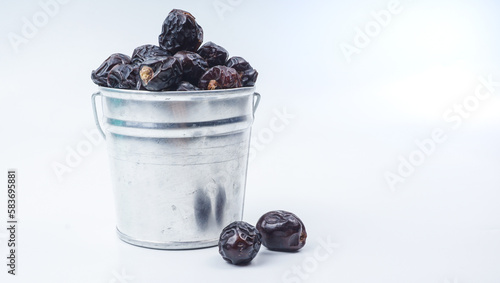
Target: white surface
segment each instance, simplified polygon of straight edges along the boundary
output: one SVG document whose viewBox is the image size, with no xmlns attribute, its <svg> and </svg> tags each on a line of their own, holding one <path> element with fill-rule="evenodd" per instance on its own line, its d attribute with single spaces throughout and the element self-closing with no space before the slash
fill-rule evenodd
<svg viewBox="0 0 500 283">
<path fill-rule="evenodd" d="M 500 87 L 487 99 L 483 100 L 458 129 L 441 117 L 447 110 L 473 94 L 480 77 L 492 75 L 494 81 L 500 81 L 497 3 L 493 1 L 401 1 L 402 12 L 391 16 L 391 22 L 348 62 L 339 47 L 341 43 L 353 44 L 357 26 L 363 29 L 372 19 L 371 12 L 385 9 L 391 1 L 351 1 L 348 5 L 320 1 L 142 1 L 72 1 L 59 6 L 59 11 L 16 53 L 8 38 L 10 32 L 21 34 L 24 17 L 31 18 L 42 10 L 37 1 L 0 3 L 0 56 L 1 112 L 0 171 L 13 167 L 19 169 L 19 254 L 18 277 L 7 275 L 5 266 L 0 269 L 0 282 L 377 282 L 500 283 L 500 149 Z M 155 43 L 163 20 L 172 8 L 182 8 L 193 13 L 205 31 L 205 40 L 223 45 L 231 54 L 246 57 L 259 72 L 258 91 L 264 96 L 255 120 L 253 146 L 257 150 L 248 172 L 245 220 L 253 223 L 268 210 L 283 209 L 295 212 L 306 223 L 309 243 L 300 252 L 292 254 L 269 252 L 264 247 L 250 266 L 235 267 L 225 263 L 214 248 L 189 251 L 163 251 L 139 248 L 121 242 L 115 235 L 113 202 L 105 144 L 100 143 L 70 172 L 58 179 L 52 167 L 54 162 L 64 163 L 69 150 L 87 139 L 81 132 L 94 130 L 89 96 L 97 89 L 90 80 L 90 74 L 110 53 L 119 52 L 130 54 L 135 47 L 147 43 Z M 384 177 L 387 171 L 397 172 L 399 155 L 408 158 L 417 148 L 415 141 L 430 138 L 434 128 L 440 128 L 447 137 L 404 182 L 391 189 Z M 285 110 L 293 116 L 284 128 L 269 127 L 277 112 Z M 219 17 L 213 4 L 226 3 L 232 8 Z M 5 192 L 0 194 L 0 220 L 5 223 Z M 7 254 L 4 229 L 0 233 L 0 255 Z M 334 242 L 329 250 L 319 243 Z M 6 178 L 3 173 L 0 183 L 5 184 Z"/>
</svg>

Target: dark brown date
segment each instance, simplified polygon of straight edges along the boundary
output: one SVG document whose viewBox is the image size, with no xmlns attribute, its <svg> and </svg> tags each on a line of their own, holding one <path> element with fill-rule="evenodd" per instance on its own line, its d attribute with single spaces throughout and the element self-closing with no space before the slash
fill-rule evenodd
<svg viewBox="0 0 500 283">
<path fill-rule="evenodd" d="M 206 71 L 201 77 L 197 86 L 201 89 L 210 90 L 218 89 L 237 88 L 242 86 L 241 82 L 240 77 L 236 70 L 232 68 L 224 66 L 215 66 Z"/>
<path fill-rule="evenodd" d="M 134 49 L 131 59 L 132 64 L 139 64 L 143 62 L 147 59 L 157 57 L 163 57 L 171 55 L 165 50 L 158 46 L 149 44 L 147 44 L 138 47 Z"/>
<path fill-rule="evenodd" d="M 237 265 L 247 264 L 255 257 L 260 249 L 261 243 L 261 236 L 255 227 L 243 221 L 235 221 L 224 228 L 220 236 L 218 245 L 219 251 L 223 259 L 230 263 Z"/>
<path fill-rule="evenodd" d="M 255 69 L 253 69 L 249 63 L 243 58 L 238 56 L 233 56 L 235 57 L 232 57 L 227 61 L 225 65 L 228 67 L 234 68 L 239 74 L 241 78 L 242 85 L 245 86 L 254 86 L 257 79 L 258 73 Z"/>
<path fill-rule="evenodd" d="M 197 84 L 200 78 L 207 70 L 209 68 L 207 62 L 198 54 L 194 52 L 186 51 L 179 51 L 173 56 L 178 59 L 182 66 L 183 70 L 183 74 L 182 79 L 189 82 L 193 84 Z"/>
<path fill-rule="evenodd" d="M 193 16 L 188 12 L 174 8 L 169 14 L 162 25 L 162 30 L 159 36 L 159 46 L 166 50 L 171 54 L 174 54 L 179 51 L 183 50 L 190 51 L 196 51 L 203 41 L 203 29 L 197 23 L 194 16 Z"/>
<path fill-rule="evenodd" d="M 164 57 L 152 58 L 147 60 L 140 64 L 139 74 L 143 87 L 148 90 L 152 91 L 156 91 L 167 90 L 172 87 L 176 86 L 181 80 L 182 76 L 182 67 L 180 63 L 176 58 L 172 56 Z"/>
<path fill-rule="evenodd" d="M 207 42 L 202 45 L 204 33 L 202 28 L 191 13 L 178 9 L 172 9 L 163 22 L 161 32 L 158 37 L 159 45 L 147 44 L 139 46 L 134 49 L 131 57 L 120 53 L 113 54 L 108 58 L 96 69 L 91 72 L 91 80 L 99 86 L 126 89 L 133 89 L 155 91 L 187 91 L 224 89 L 254 86 L 259 73 L 244 59 L 238 56 L 232 57 L 228 60 L 229 54 L 225 48 L 212 42 Z"/>
<path fill-rule="evenodd" d="M 107 79 L 107 83 L 108 87 L 124 89 L 137 89 L 137 90 L 141 88 L 141 83 L 139 79 L 139 66 L 135 65 L 127 64 L 123 64 L 114 66 L 110 71 Z"/>
<path fill-rule="evenodd" d="M 300 249 L 305 245 L 307 236 L 306 230 L 303 222 L 294 214 L 286 211 L 279 210 L 275 211 L 271 211 L 263 215 L 258 221 L 256 227 L 262 236 L 262 244 L 271 250 L 291 252 L 292 251 L 296 251 Z"/>
<path fill-rule="evenodd" d="M 213 67 L 219 65 L 224 65 L 229 55 L 228 51 L 222 47 L 212 42 L 207 42 L 201 46 L 197 53 L 206 60 L 210 67 Z"/>
<path fill-rule="evenodd" d="M 118 53 L 115 53 L 106 59 L 97 69 L 92 71 L 91 76 L 92 81 L 96 84 L 100 86 L 108 86 L 107 81 L 109 73 L 114 66 L 124 64 L 129 64 L 131 61 L 130 57 L 126 55 Z"/>
</svg>

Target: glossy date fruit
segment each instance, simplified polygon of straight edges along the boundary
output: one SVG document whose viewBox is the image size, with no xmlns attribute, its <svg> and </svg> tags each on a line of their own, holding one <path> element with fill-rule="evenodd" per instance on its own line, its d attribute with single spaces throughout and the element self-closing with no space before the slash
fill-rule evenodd
<svg viewBox="0 0 500 283">
<path fill-rule="evenodd" d="M 209 90 L 248 87 L 254 86 L 259 73 L 242 57 L 231 57 L 228 61 L 229 53 L 225 48 L 212 42 L 207 42 L 202 45 L 204 33 L 202 28 L 196 21 L 195 17 L 187 11 L 176 9 L 172 9 L 163 22 L 158 45 L 146 44 L 139 46 L 134 49 L 131 57 L 120 53 L 113 54 L 108 58 L 96 69 L 92 71 L 91 76 L 92 81 L 99 86 L 117 88 L 156 91 L 178 91 Z M 135 65 L 138 69 L 130 67 Z M 141 18 L 138 23 L 145 19 Z M 175 58 L 175 60 L 164 58 Z M 111 70 L 115 68 L 110 76 Z"/>
<path fill-rule="evenodd" d="M 234 68 L 239 74 L 241 79 L 242 85 L 243 86 L 254 86 L 257 79 L 258 73 L 255 69 L 253 69 L 249 63 L 243 58 L 238 56 L 234 56 L 234 57 L 229 58 L 225 65 L 228 67 Z"/>
<path fill-rule="evenodd" d="M 139 72 L 139 76 L 143 87 L 148 90 L 155 91 L 167 90 L 172 87 L 176 87 L 181 80 L 182 76 L 182 67 L 179 61 L 175 57 L 171 56 L 163 57 L 152 58 L 147 60 L 140 64 Z"/>
<path fill-rule="evenodd" d="M 207 42 L 201 46 L 197 53 L 206 60 L 210 67 L 213 67 L 219 65 L 224 65 L 229 55 L 228 51 L 222 47 L 212 42 Z"/>
<path fill-rule="evenodd" d="M 131 59 L 132 64 L 139 64 L 150 58 L 159 57 L 163 57 L 171 55 L 165 50 L 158 46 L 149 44 L 147 44 L 138 47 L 134 49 Z"/>
<path fill-rule="evenodd" d="M 198 54 L 194 52 L 186 51 L 179 51 L 173 56 L 178 59 L 182 66 L 183 72 L 182 79 L 189 82 L 193 84 L 197 84 L 200 78 L 207 70 L 209 68 L 207 62 Z"/>
<path fill-rule="evenodd" d="M 260 249 L 261 243 L 261 236 L 255 227 L 243 221 L 235 221 L 224 228 L 220 236 L 218 245 L 219 251 L 224 260 L 232 264 L 240 265 L 249 263 L 257 254 Z"/>
<path fill-rule="evenodd" d="M 203 41 L 203 29 L 197 23 L 194 16 L 193 16 L 188 12 L 174 8 L 169 14 L 162 25 L 162 30 L 159 36 L 159 46 L 166 50 L 171 54 L 174 54 L 179 51 L 183 50 L 188 51 L 196 51 Z"/>
<path fill-rule="evenodd" d="M 210 90 L 218 89 L 237 88 L 242 86 L 239 74 L 235 69 L 229 67 L 223 66 L 215 66 L 206 71 L 201 77 L 197 86 L 201 89 Z"/>
<path fill-rule="evenodd" d="M 176 90 L 177 91 L 191 91 L 200 90 L 199 88 L 195 86 L 188 82 L 183 81 L 183 82 L 180 83 Z"/>
<path fill-rule="evenodd" d="M 279 210 L 271 211 L 263 215 L 258 221 L 256 227 L 262 236 L 262 244 L 271 250 L 291 252 L 299 250 L 305 245 L 307 236 L 305 227 L 302 221 L 294 214 L 290 212 Z"/>
<path fill-rule="evenodd" d="M 107 80 L 109 73 L 114 66 L 124 64 L 128 64 L 132 61 L 129 56 L 119 53 L 115 53 L 106 59 L 97 69 L 92 71 L 91 76 L 92 81 L 96 84 L 100 86 L 108 86 Z"/>
<path fill-rule="evenodd" d="M 107 79 L 107 83 L 108 87 L 124 89 L 135 89 L 137 90 L 141 88 L 141 83 L 139 79 L 139 69 L 138 65 L 124 64 L 114 66 L 110 71 Z"/>
</svg>

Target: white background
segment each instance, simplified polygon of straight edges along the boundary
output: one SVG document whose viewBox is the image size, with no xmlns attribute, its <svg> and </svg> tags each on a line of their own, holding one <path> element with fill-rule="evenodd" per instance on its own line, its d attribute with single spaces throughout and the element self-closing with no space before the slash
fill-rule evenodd
<svg viewBox="0 0 500 283">
<path fill-rule="evenodd" d="M 494 1 L 432 1 L 402 0 L 384 26 L 374 23 L 374 15 L 387 8 L 391 1 L 248 1 L 242 0 L 190 1 L 100 1 L 67 0 L 48 15 L 37 1 L 3 1 L 0 5 L 0 134 L 0 170 L 4 171 L 0 183 L 5 184 L 7 168 L 19 169 L 19 262 L 16 278 L 7 274 L 7 266 L 0 267 L 0 282 L 361 282 L 500 283 L 500 87 L 496 86 L 486 100 L 473 100 L 481 76 L 500 82 L 499 4 Z M 250 266 L 236 267 L 225 263 L 214 248 L 189 251 L 165 251 L 140 248 L 123 243 L 115 236 L 113 199 L 105 143 L 99 143 L 75 166 L 58 178 L 53 168 L 55 163 L 65 164 L 68 153 L 87 139 L 82 132 L 95 130 L 89 97 L 97 89 L 90 79 L 90 72 L 112 53 L 131 53 L 135 47 L 147 43 L 156 44 L 163 20 L 173 7 L 190 11 L 204 29 L 204 39 L 222 45 L 233 55 L 244 56 L 259 72 L 257 88 L 263 97 L 254 122 L 252 146 L 257 154 L 249 166 L 244 220 L 254 224 L 264 212 L 276 209 L 290 210 L 300 216 L 305 223 L 309 235 L 307 245 L 299 253 L 287 254 L 270 252 L 263 248 Z M 434 129 L 440 129 L 446 137 L 409 173 L 391 189 L 386 179 L 387 171 L 399 175 L 400 158 L 418 157 L 419 148 L 415 142 L 431 138 Z M 444 119 L 443 115 L 465 100 L 472 104 L 459 125 Z M 364 46 L 356 45 L 357 29 L 365 30 L 369 26 L 372 35 Z M 278 129 L 269 125 L 284 110 L 292 116 Z M 6 222 L 6 188 L 0 192 L 0 221 Z M 7 255 L 6 229 L 0 230 L 0 255 Z M 40 25 L 35 32 L 22 34 L 27 21 Z M 29 38 L 17 46 L 9 40 L 13 34 Z M 358 48 L 355 53 L 345 57 L 340 46 Z M 320 243 L 331 242 L 330 248 Z"/>
</svg>

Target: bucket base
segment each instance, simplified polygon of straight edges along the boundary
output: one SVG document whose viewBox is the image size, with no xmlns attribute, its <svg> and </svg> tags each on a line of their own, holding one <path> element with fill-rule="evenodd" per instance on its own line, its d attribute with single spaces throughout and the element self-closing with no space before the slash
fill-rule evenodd
<svg viewBox="0 0 500 283">
<path fill-rule="evenodd" d="M 119 238 L 123 241 L 130 244 L 137 246 L 155 249 L 172 250 L 176 250 L 195 249 L 213 247 L 218 245 L 218 239 L 212 240 L 202 241 L 198 241 L 178 242 L 180 241 L 172 242 L 154 242 L 138 240 L 131 237 L 123 233 L 117 228 L 116 230 Z"/>
</svg>

